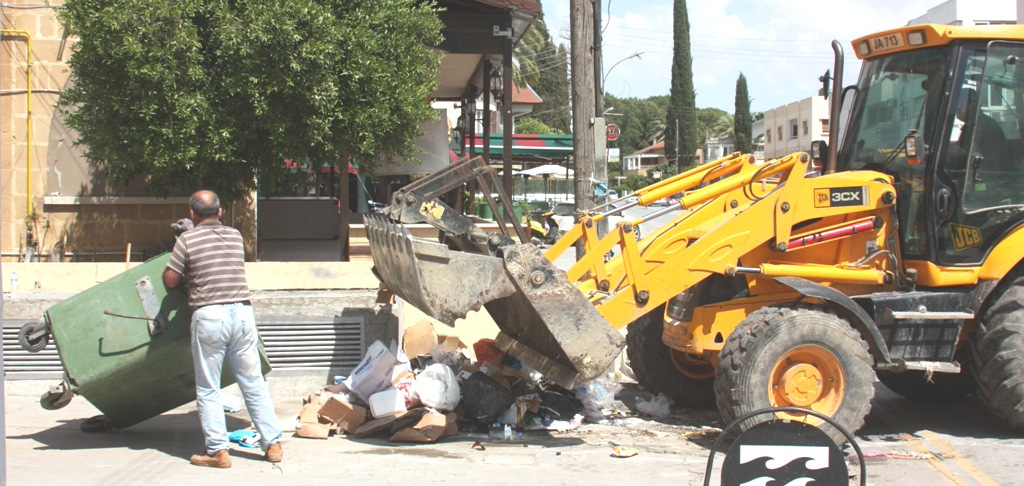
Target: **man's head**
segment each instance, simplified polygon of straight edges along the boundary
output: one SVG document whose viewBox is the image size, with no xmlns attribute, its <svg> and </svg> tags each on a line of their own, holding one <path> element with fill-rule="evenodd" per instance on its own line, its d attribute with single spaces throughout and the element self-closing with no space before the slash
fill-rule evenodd
<svg viewBox="0 0 1024 486">
<path fill-rule="evenodd" d="M 192 219 L 197 222 L 215 219 L 219 219 L 222 212 L 220 205 L 219 197 L 214 192 L 207 190 L 201 190 L 193 194 L 190 198 L 189 203 Z"/>
<path fill-rule="evenodd" d="M 971 88 L 965 88 L 961 90 L 960 97 L 960 101 L 957 113 L 957 118 L 966 122 L 976 109 L 978 104 L 978 95 L 977 91 Z"/>
</svg>

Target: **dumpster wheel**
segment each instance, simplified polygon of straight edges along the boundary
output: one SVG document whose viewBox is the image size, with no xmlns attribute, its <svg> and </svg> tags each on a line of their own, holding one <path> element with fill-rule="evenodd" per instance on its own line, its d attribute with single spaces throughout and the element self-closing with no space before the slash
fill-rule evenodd
<svg viewBox="0 0 1024 486">
<path fill-rule="evenodd" d="M 45 321 L 42 320 L 28 323 L 22 326 L 18 333 L 18 343 L 24 349 L 32 353 L 36 353 L 44 349 L 49 344 L 49 333 Z"/>
<path fill-rule="evenodd" d="M 40 404 L 43 409 L 48 410 L 56 410 L 64 407 L 70 402 L 74 395 L 70 387 L 65 381 L 60 384 L 52 387 L 40 397 Z"/>
</svg>

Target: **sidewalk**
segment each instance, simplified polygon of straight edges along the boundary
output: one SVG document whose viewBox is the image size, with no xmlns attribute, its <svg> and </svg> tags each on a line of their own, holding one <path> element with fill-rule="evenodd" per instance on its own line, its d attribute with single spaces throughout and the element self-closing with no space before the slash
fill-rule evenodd
<svg viewBox="0 0 1024 486">
<path fill-rule="evenodd" d="M 424 485 L 441 484 L 448 486 L 506 484 L 537 485 L 560 484 L 616 485 L 666 480 L 676 484 L 701 484 L 713 435 L 700 433 L 701 425 L 710 425 L 717 413 L 691 411 L 658 421 L 628 416 L 605 424 L 589 424 L 565 433 L 527 432 L 522 442 L 489 442 L 486 434 L 464 432 L 432 444 L 393 443 L 380 436 L 356 440 L 341 435 L 322 440 L 296 438 L 291 430 L 284 432 L 284 461 L 277 466 L 264 461 L 258 449 L 232 448 L 233 467 L 224 471 L 190 466 L 187 457 L 202 450 L 202 436 L 194 404 L 189 404 L 123 430 L 106 433 L 83 433 L 79 427 L 83 420 L 100 413 L 82 397 L 75 397 L 67 407 L 52 412 L 40 408 L 38 398 L 53 383 L 41 381 L 6 381 L 7 484 L 142 485 L 192 485 L 204 481 L 219 480 L 241 485 L 304 484 L 319 480 L 342 481 L 346 484 Z M 298 412 L 304 393 L 293 390 L 283 396 L 277 391 L 296 387 L 277 382 L 270 376 L 278 416 L 285 421 Z M 635 446 L 641 453 L 628 459 L 611 456 L 614 445 Z M 228 427 L 232 430 L 250 426 L 246 412 L 229 414 Z M 636 386 L 626 387 L 620 395 L 627 402 L 638 392 Z M 472 446 L 481 441 L 484 450 Z"/>
</svg>

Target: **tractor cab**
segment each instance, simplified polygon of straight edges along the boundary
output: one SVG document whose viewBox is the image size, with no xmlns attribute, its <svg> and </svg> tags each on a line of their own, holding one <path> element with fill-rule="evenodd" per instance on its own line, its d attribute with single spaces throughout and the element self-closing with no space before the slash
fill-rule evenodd
<svg viewBox="0 0 1024 486">
<path fill-rule="evenodd" d="M 919 25 L 897 29 L 854 40 L 856 55 L 864 60 L 857 84 L 846 88 L 838 100 L 848 106 L 836 170 L 875 170 L 895 175 L 898 194 L 897 207 L 902 258 L 930 262 L 941 266 L 978 265 L 1004 236 L 1024 220 L 1024 53 L 1024 37 L 1024 26 L 978 28 L 937 25 Z"/>
</svg>

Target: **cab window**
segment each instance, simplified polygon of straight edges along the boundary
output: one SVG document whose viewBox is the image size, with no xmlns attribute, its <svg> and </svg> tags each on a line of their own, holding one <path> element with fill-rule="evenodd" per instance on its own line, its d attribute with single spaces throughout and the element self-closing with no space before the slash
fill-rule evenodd
<svg viewBox="0 0 1024 486">
<path fill-rule="evenodd" d="M 956 115 L 951 121 L 940 169 L 941 180 L 951 183 L 948 215 L 940 221 L 936 238 L 939 261 L 946 264 L 978 264 L 1006 231 L 1021 222 L 1024 208 L 1024 162 L 1021 143 L 1024 88 L 1024 44 L 993 41 L 987 49 L 965 50 L 962 81 L 954 89 L 952 104 Z M 945 198 L 940 187 L 938 200 Z M 943 211 L 941 202 L 938 207 L 941 219 Z"/>
</svg>

